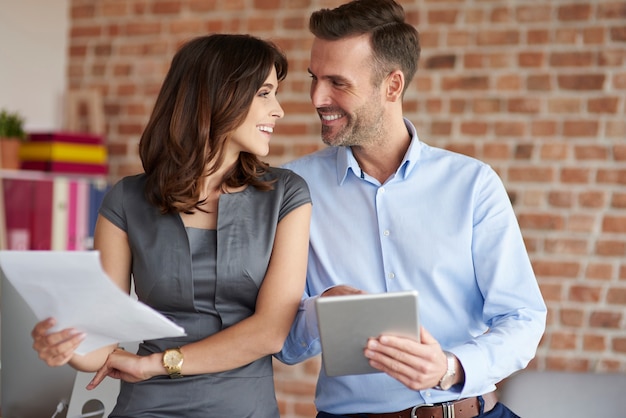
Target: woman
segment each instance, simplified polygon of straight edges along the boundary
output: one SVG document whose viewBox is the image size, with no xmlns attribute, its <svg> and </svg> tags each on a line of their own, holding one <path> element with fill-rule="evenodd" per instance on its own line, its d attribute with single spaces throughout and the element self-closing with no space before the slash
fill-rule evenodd
<svg viewBox="0 0 626 418">
<path fill-rule="evenodd" d="M 307 184 L 291 171 L 269 167 L 258 159 L 269 152 L 269 141 L 277 119 L 285 115 L 276 98 L 278 84 L 287 74 L 287 58 L 272 44 L 247 35 L 218 35 L 200 37 L 184 45 L 174 58 L 138 147 L 145 173 L 124 178 L 111 189 L 101 206 L 94 239 L 105 271 L 118 286 L 130 293 L 132 274 L 138 298 L 186 329 L 187 337 L 143 341 L 136 355 L 110 345 L 81 357 L 73 353 L 85 336 L 73 329 L 48 334 L 55 320 L 42 321 L 33 329 L 34 347 L 49 366 L 68 364 L 81 371 L 97 371 L 88 388 L 96 387 L 106 376 L 122 379 L 121 391 L 111 417 L 278 417 L 273 381 L 271 355 L 281 349 L 295 315 L 304 287 L 311 206 Z"/>
</svg>

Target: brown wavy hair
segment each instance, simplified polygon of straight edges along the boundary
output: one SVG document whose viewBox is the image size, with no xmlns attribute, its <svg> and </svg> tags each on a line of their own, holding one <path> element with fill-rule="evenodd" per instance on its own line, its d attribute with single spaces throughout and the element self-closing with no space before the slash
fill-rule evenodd
<svg viewBox="0 0 626 418">
<path fill-rule="evenodd" d="M 147 199 L 164 213 L 192 212 L 198 208 L 200 197 L 199 185 L 203 177 L 216 172 L 224 161 L 224 149 L 232 134 L 245 120 L 254 97 L 269 75 L 272 68 L 276 69 L 279 82 L 286 78 L 288 67 L 286 56 L 272 43 L 249 35 L 231 34 L 213 34 L 192 39 L 175 54 L 158 96 L 149 121 L 140 139 L 139 153 L 147 179 L 145 192 Z M 268 165 L 253 154 L 242 152 L 233 168 L 226 173 L 221 184 L 222 191 L 229 187 L 252 186 L 262 190 L 272 190 L 272 181 L 262 180 L 261 176 L 267 172 Z"/>
<path fill-rule="evenodd" d="M 403 7 L 394 0 L 355 0 L 333 9 L 321 9 L 312 14 L 309 21 L 309 31 L 318 38 L 331 41 L 358 35 L 369 34 L 372 53 L 373 85 L 377 87 L 392 70 L 400 69 L 404 74 L 406 81 L 403 95 L 417 71 L 419 58 L 421 50 L 418 31 L 411 25 L 405 21 L 405 15 Z"/>
</svg>

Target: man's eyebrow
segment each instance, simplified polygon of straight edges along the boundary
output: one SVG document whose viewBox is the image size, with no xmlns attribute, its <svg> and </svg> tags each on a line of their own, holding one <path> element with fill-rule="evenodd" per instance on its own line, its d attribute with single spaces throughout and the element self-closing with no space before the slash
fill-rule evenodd
<svg viewBox="0 0 626 418">
<path fill-rule="evenodd" d="M 351 84 L 349 80 L 346 78 L 340 75 L 327 75 L 320 78 L 324 79 L 339 82 L 346 84 Z M 312 76 L 318 78 L 310 69 L 307 69 L 307 72 Z"/>
</svg>

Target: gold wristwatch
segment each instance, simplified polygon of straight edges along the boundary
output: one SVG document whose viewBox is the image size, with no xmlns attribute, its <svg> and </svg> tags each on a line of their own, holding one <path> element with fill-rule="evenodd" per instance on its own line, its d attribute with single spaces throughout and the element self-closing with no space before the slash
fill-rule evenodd
<svg viewBox="0 0 626 418">
<path fill-rule="evenodd" d="M 171 378 L 178 378 L 183 377 L 181 373 L 184 359 L 181 350 L 178 348 L 172 348 L 164 351 L 162 359 L 162 363 L 168 374 Z"/>
</svg>

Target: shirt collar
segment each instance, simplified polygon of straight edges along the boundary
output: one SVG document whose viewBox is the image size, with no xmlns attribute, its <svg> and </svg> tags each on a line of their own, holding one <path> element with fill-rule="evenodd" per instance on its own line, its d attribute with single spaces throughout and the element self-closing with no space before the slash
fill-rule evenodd
<svg viewBox="0 0 626 418">
<path fill-rule="evenodd" d="M 396 173 L 401 175 L 402 179 L 406 179 L 417 163 L 419 159 L 421 150 L 420 142 L 415 127 L 408 119 L 404 118 L 405 125 L 411 137 L 411 142 L 402 162 Z M 342 185 L 351 170 L 356 177 L 361 177 L 362 171 L 355 158 L 350 147 L 343 146 L 338 148 L 337 156 L 337 180 L 339 185 Z"/>
</svg>

